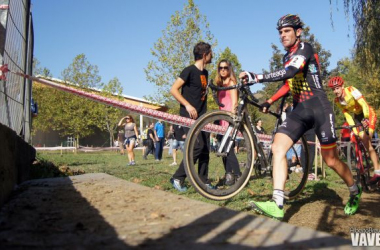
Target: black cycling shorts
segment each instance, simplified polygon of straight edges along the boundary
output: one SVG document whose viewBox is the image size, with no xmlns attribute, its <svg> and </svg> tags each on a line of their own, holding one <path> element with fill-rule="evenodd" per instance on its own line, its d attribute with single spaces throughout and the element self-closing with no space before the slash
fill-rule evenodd
<svg viewBox="0 0 380 250">
<path fill-rule="evenodd" d="M 335 120 L 332 107 L 330 103 L 327 99 L 322 99 L 319 97 L 315 97 L 302 103 L 297 103 L 292 111 L 288 113 L 286 118 L 280 126 L 278 132 L 288 135 L 292 139 L 294 143 L 298 141 L 303 134 L 308 130 L 313 128 L 319 140 L 322 149 L 327 150 L 336 147 Z"/>
</svg>

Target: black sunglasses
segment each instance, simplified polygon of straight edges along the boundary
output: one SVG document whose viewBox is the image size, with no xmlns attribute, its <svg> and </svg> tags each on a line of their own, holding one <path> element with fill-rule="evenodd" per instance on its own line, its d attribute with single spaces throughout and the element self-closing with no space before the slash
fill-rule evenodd
<svg viewBox="0 0 380 250">
<path fill-rule="evenodd" d="M 227 66 L 223 67 L 219 67 L 219 70 L 224 70 L 222 69 L 227 70 L 230 68 Z"/>
</svg>

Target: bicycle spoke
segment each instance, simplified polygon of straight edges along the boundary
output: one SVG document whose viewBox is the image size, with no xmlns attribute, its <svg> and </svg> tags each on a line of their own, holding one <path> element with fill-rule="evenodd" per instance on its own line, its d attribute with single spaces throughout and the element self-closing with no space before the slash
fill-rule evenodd
<svg viewBox="0 0 380 250">
<path fill-rule="evenodd" d="M 235 128 L 235 124 L 230 113 L 223 111 L 215 111 L 205 115 L 198 119 L 189 132 L 186 144 L 185 167 L 186 172 L 193 187 L 202 195 L 208 198 L 216 200 L 224 200 L 232 197 L 242 190 L 249 180 L 253 169 L 252 157 L 253 145 L 253 140 L 247 126 L 242 124 Z M 206 175 L 198 166 L 202 159 L 197 159 L 197 145 L 199 138 L 203 133 L 208 139 L 209 144 L 208 147 L 210 152 L 209 157 L 208 170 Z M 234 150 L 238 150 L 237 154 Z"/>
</svg>

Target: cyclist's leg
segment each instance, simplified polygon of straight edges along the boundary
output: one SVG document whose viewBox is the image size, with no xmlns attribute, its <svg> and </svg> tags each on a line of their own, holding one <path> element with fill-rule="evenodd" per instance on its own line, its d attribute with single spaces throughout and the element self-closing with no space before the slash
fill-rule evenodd
<svg viewBox="0 0 380 250">
<path fill-rule="evenodd" d="M 378 162 L 379 160 L 377 154 L 372 145 L 371 141 L 372 137 L 368 136 L 365 132 L 362 132 L 359 134 L 366 149 L 368 151 L 372 162 L 375 170 L 380 170 L 380 167 Z"/>
<path fill-rule="evenodd" d="M 339 159 L 337 149 L 335 131 L 333 128 L 335 127 L 335 119 L 331 105 L 322 105 L 322 108 L 317 110 L 321 113 L 316 113 L 315 120 L 315 130 L 319 140 L 321 144 L 321 151 L 322 157 L 326 164 L 336 172 L 342 179 L 346 184 L 350 192 L 350 196 L 349 200 L 344 209 L 345 213 L 349 215 L 353 214 L 358 210 L 360 195 L 361 197 L 362 188 L 355 183 L 351 172 L 347 165 Z"/>
<path fill-rule="evenodd" d="M 255 210 L 258 212 L 277 219 L 282 219 L 284 215 L 283 204 L 285 197 L 284 193 L 286 181 L 288 174 L 286 154 L 293 144 L 298 141 L 305 131 L 309 129 L 305 125 L 304 119 L 305 120 L 309 119 L 304 117 L 304 113 L 303 106 L 297 106 L 299 110 L 294 110 L 286 117 L 286 125 L 280 126 L 278 132 L 276 133 L 272 147 L 273 157 L 272 155 L 273 175 L 273 195 L 272 197 L 273 201 L 265 202 L 258 202 L 254 201 L 251 203 Z"/>
<path fill-rule="evenodd" d="M 284 190 L 287 177 L 288 170 L 287 169 L 287 163 L 286 154 L 293 144 L 293 140 L 287 135 L 282 133 L 277 133 L 274 138 L 274 141 L 272 145 L 273 158 L 273 188 L 275 189 Z"/>
<path fill-rule="evenodd" d="M 352 174 L 350 170 L 346 164 L 340 160 L 338 155 L 337 148 L 336 147 L 332 148 L 322 149 L 321 152 L 324 162 L 338 174 L 344 181 L 348 187 L 354 185 L 354 182 Z"/>
<path fill-rule="evenodd" d="M 294 143 L 292 139 L 288 135 L 281 133 L 277 133 L 274 138 L 274 141 L 272 145 L 273 159 L 272 157 L 273 165 L 273 189 L 272 201 L 262 202 L 252 201 L 252 205 L 255 210 L 256 211 L 267 216 L 277 219 L 282 220 L 284 216 L 284 212 L 283 207 L 285 197 L 284 194 L 285 184 L 287 177 L 288 172 L 287 167 L 286 153 Z"/>
</svg>

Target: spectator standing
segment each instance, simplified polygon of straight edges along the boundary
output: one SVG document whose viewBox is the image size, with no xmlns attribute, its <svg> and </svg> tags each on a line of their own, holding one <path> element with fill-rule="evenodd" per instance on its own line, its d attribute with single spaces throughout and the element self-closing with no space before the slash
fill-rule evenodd
<svg viewBox="0 0 380 250">
<path fill-rule="evenodd" d="M 157 122 L 154 127 L 155 141 L 156 146 L 155 149 L 155 160 L 157 161 L 161 161 L 162 159 L 164 143 L 165 143 L 165 130 L 164 125 L 161 120 L 157 121 Z"/>
<path fill-rule="evenodd" d="M 205 68 L 207 64 L 211 63 L 212 59 L 212 52 L 211 45 L 203 42 L 199 42 L 195 46 L 193 51 L 195 63 L 187 67 L 181 72 L 179 77 L 175 81 L 172 86 L 170 92 L 180 104 L 180 116 L 196 119 L 207 111 L 207 94 L 208 72 Z M 209 135 L 203 132 L 201 132 L 197 143 L 194 148 L 194 160 L 198 160 L 198 172 L 202 180 L 206 183 L 207 181 L 207 177 L 209 158 Z M 183 161 L 182 161 L 170 181 L 175 189 L 181 192 L 188 190 L 183 184 L 186 174 L 184 167 Z"/>
<path fill-rule="evenodd" d="M 256 127 L 255 125 L 256 131 L 258 134 L 266 134 L 266 132 L 262 126 L 262 121 L 260 117 L 256 122 Z"/>
<path fill-rule="evenodd" d="M 146 160 L 147 160 L 147 156 L 151 153 L 151 154 L 155 155 L 155 150 L 154 146 L 155 140 L 154 127 L 155 125 L 152 121 L 149 126 L 147 132 L 147 136 L 146 143 L 147 147 L 144 154 L 143 159 Z"/>
<path fill-rule="evenodd" d="M 132 116 L 128 115 L 128 116 L 122 118 L 119 122 L 118 126 L 122 126 L 122 124 L 126 124 L 124 125 L 125 139 L 124 144 L 126 147 L 128 155 L 129 160 L 129 164 L 126 166 L 136 165 L 135 160 L 134 150 L 137 140 L 138 136 L 138 132 L 137 127 Z"/>
<path fill-rule="evenodd" d="M 218 72 L 215 78 L 215 82 L 218 86 L 223 87 L 228 87 L 236 85 L 236 78 L 233 69 L 232 64 L 227 60 L 221 60 L 218 64 Z M 225 174 L 225 185 L 233 185 L 237 179 L 242 175 L 240 170 L 238 161 L 236 156 L 234 150 L 230 150 L 230 151 L 226 157 L 223 157 L 223 162 L 226 173 Z M 236 112 L 238 97 L 237 89 L 232 89 L 230 90 L 223 90 L 218 92 L 218 98 L 220 103 L 224 104 L 224 107 L 219 107 L 219 109 L 234 113 Z M 220 125 L 224 127 L 228 127 L 229 123 L 225 121 L 221 121 Z M 222 135 L 217 135 L 217 139 L 220 141 L 222 139 Z M 236 146 L 232 145 L 233 149 Z"/>
<path fill-rule="evenodd" d="M 179 125 L 175 125 L 173 126 L 174 134 L 174 138 L 172 142 L 172 149 L 173 163 L 170 164 L 170 166 L 176 166 L 177 164 L 177 153 L 179 148 L 183 153 L 184 147 L 184 143 L 186 136 L 186 134 L 183 127 Z"/>
<path fill-rule="evenodd" d="M 167 139 L 169 146 L 168 154 L 169 156 L 172 155 L 173 146 L 173 142 L 175 139 L 175 135 L 174 137 L 175 132 L 173 126 L 174 125 L 170 125 L 169 130 L 167 135 Z"/>
</svg>

